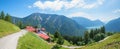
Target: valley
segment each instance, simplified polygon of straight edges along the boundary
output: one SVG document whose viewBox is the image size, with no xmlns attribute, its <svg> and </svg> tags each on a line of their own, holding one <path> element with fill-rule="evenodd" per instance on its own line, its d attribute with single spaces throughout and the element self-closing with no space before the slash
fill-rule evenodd
<svg viewBox="0 0 120 49">
<path fill-rule="evenodd" d="M 0 49 L 120 49 L 120 0 L 79 0 L 0 0 Z"/>
<path fill-rule="evenodd" d="M 85 17 L 82 21 L 81 21 L 80 20 L 83 18 L 77 18 L 78 20 L 75 20 L 75 17 L 74 19 L 75 21 L 71 20 L 71 19 L 61 15 L 47 14 L 38 13 L 34 13 L 30 15 L 24 18 L 20 18 L 14 17 L 11 16 L 11 20 L 13 20 L 9 23 L 13 22 L 12 23 L 17 26 L 21 29 L 25 29 L 29 32 L 27 34 L 22 36 L 22 37 L 19 38 L 17 46 L 17 49 L 28 49 L 26 48 L 35 49 L 40 49 L 38 48 L 47 49 L 55 49 L 53 48 L 58 49 L 80 49 L 78 48 L 87 49 L 85 48 L 89 49 L 90 46 L 90 48 L 91 49 L 91 47 L 94 47 L 95 43 L 99 44 L 100 43 L 107 43 L 104 45 L 110 44 L 103 41 L 107 41 L 109 38 L 113 38 L 114 39 L 114 36 L 118 36 L 115 34 L 119 34 L 120 33 L 111 32 L 107 31 L 106 26 L 108 24 L 101 23 L 101 25 L 95 24 L 97 22 L 89 20 L 86 21 Z M 44 28 L 44 31 L 40 30 L 45 34 L 49 36 L 51 38 L 48 40 L 44 39 L 44 37 L 42 37 L 39 33 L 39 29 L 41 29 Z M 88 24 L 84 26 L 85 23 L 83 24 L 78 24 L 80 23 L 86 22 L 84 21 L 88 22 L 86 23 L 93 22 L 90 24 Z M 6 23 L 7 22 L 3 22 L 5 21 L 1 19 L 1 22 Z M 8 27 L 2 25 L 2 23 L 1 24 L 2 26 L 6 28 Z M 76 29 L 80 30 L 80 32 L 76 32 L 77 31 Z M 118 40 L 119 43 L 119 38 L 117 39 L 114 40 Z M 112 40 L 110 43 L 114 43 Z M 98 47 L 94 48 L 96 49 L 100 48 Z M 68 24 L 73 24 L 71 25 L 66 25 Z M 112 45 L 116 45 L 118 44 L 114 44 Z M 80 22 L 75 22 L 78 21 L 80 21 Z M 72 28 L 74 29 L 71 30 L 71 28 Z M 105 48 L 102 46 L 101 46 L 101 47 Z M 105 49 L 107 47 L 106 45 Z M 12 26 L 7 26 L 10 27 Z M 46 46 L 48 47 L 43 47 Z M 87 26 L 89 25 L 89 27 Z M 82 28 L 82 32 L 81 30 Z M 70 31 L 74 31 L 72 32 Z M 94 26 L 95 25 L 97 26 Z M 75 31 L 75 34 L 74 32 Z M 40 46 L 42 47 L 39 47 Z"/>
</svg>

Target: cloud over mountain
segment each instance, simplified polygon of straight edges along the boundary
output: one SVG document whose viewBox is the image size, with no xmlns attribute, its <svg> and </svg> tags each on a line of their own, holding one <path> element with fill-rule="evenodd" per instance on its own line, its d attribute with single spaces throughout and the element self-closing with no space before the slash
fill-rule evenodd
<svg viewBox="0 0 120 49">
<path fill-rule="evenodd" d="M 99 7 L 98 6 L 103 4 L 104 0 L 96 0 L 96 1 L 92 3 L 88 3 L 84 0 L 73 0 L 69 1 L 65 0 L 59 0 L 49 1 L 51 0 L 47 1 L 49 0 L 43 2 L 39 0 L 39 1 L 34 2 L 33 5 L 30 5 L 34 8 L 35 7 L 43 10 L 48 9 L 55 11 L 62 10 L 60 9 L 65 9 L 78 8 L 83 8 L 90 9 L 95 7 Z M 29 5 L 28 7 L 30 7 Z"/>
</svg>

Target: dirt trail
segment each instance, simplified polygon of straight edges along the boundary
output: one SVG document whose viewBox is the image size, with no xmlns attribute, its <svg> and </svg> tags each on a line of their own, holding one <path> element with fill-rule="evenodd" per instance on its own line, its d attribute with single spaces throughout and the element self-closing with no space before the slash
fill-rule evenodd
<svg viewBox="0 0 120 49">
<path fill-rule="evenodd" d="M 7 36 L 0 38 L 0 49 L 16 49 L 19 37 L 20 37 L 28 32 L 25 30 L 21 30 L 21 31 Z"/>
<path fill-rule="evenodd" d="M 80 48 L 85 46 L 69 46 L 63 45 L 61 46 L 67 48 L 71 49 Z"/>
<path fill-rule="evenodd" d="M 106 37 L 102 40 L 98 41 L 101 42 L 109 38 L 111 36 L 107 36 L 109 37 Z"/>
</svg>

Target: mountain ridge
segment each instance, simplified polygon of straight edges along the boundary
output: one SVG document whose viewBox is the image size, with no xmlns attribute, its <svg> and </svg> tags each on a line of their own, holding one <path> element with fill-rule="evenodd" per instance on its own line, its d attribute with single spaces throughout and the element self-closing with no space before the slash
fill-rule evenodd
<svg viewBox="0 0 120 49">
<path fill-rule="evenodd" d="M 98 19 L 93 21 L 87 18 L 81 17 L 72 17 L 71 19 L 75 20 L 78 24 L 84 26 L 84 27 L 88 27 L 99 26 L 103 26 L 104 24 L 102 21 L 98 20 Z"/>
<path fill-rule="evenodd" d="M 119 28 L 120 30 L 120 25 L 119 27 L 120 23 L 120 18 L 116 18 L 118 19 L 114 19 L 108 22 L 105 26 L 106 30 L 109 32 L 120 32 Z"/>
<path fill-rule="evenodd" d="M 26 17 L 18 19 L 20 18 L 16 18 L 12 17 L 12 21 L 13 19 L 17 19 L 13 21 L 17 21 L 13 23 L 17 23 L 19 20 L 22 21 L 25 25 L 29 24 L 33 26 L 41 25 L 42 27 L 46 28 L 47 31 L 53 34 L 54 34 L 55 31 L 59 31 L 61 34 L 65 35 L 78 36 L 83 35 L 84 31 L 85 30 L 87 29 L 77 23 L 71 19 L 66 17 L 67 16 L 54 14 L 49 14 L 37 13 L 33 13 L 29 15 Z"/>
</svg>

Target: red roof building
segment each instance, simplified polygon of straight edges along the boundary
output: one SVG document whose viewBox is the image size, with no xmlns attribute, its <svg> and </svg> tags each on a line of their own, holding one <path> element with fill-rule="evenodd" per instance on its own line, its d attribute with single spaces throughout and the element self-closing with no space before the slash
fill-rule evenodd
<svg viewBox="0 0 120 49">
<path fill-rule="evenodd" d="M 50 38 L 49 36 L 43 33 L 39 33 L 39 36 L 44 39 L 47 40 Z"/>
<path fill-rule="evenodd" d="M 45 28 L 41 28 L 41 30 L 33 28 L 32 26 L 26 26 L 26 30 L 30 31 L 31 32 L 35 32 L 36 30 L 36 34 L 37 33 L 39 37 L 43 38 L 45 40 L 49 40 L 51 38 L 44 32 L 45 30 Z"/>
<path fill-rule="evenodd" d="M 42 31 L 45 31 L 45 28 L 41 28 Z"/>
<path fill-rule="evenodd" d="M 34 32 L 35 30 L 36 29 L 31 26 L 26 26 L 26 29 L 31 32 Z"/>
</svg>

